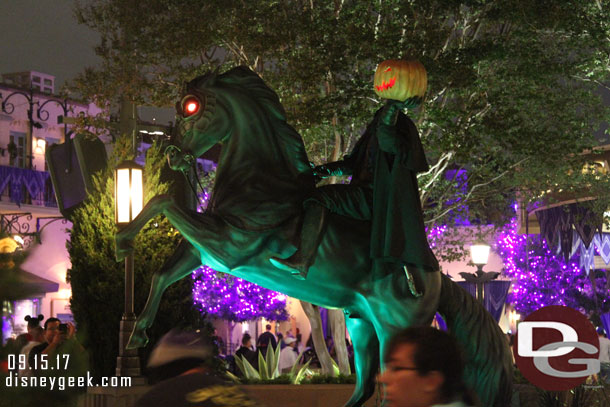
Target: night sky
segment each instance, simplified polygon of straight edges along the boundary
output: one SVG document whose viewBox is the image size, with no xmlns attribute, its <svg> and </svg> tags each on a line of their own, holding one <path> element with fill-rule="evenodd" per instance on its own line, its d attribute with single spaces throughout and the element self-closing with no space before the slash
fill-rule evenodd
<svg viewBox="0 0 610 407">
<path fill-rule="evenodd" d="M 100 59 L 96 57 L 93 48 L 98 42 L 98 35 L 87 27 L 77 23 L 72 11 L 74 0 L 0 0 L 0 32 L 2 33 L 0 43 L 0 73 L 5 73 L 34 70 L 56 76 L 56 91 L 68 80 L 72 78 L 87 66 L 92 66 L 100 63 Z"/>
</svg>

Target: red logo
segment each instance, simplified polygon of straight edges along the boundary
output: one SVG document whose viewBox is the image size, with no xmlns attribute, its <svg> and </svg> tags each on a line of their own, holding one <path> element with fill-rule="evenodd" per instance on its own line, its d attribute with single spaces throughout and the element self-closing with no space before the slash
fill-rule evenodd
<svg viewBox="0 0 610 407">
<path fill-rule="evenodd" d="M 585 382 L 589 375 L 599 373 L 600 367 L 598 358 L 599 354 L 599 340 L 594 327 L 588 319 L 581 313 L 569 307 L 563 306 L 548 306 L 540 309 L 527 316 L 518 326 L 513 348 L 516 364 L 525 378 L 535 385 L 545 390 L 554 391 L 569 390 Z"/>
</svg>

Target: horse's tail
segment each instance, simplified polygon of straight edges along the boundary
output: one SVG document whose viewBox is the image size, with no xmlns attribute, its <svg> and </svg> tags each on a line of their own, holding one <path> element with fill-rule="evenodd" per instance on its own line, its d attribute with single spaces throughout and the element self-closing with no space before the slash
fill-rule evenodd
<svg viewBox="0 0 610 407">
<path fill-rule="evenodd" d="M 439 312 L 447 322 L 448 328 L 455 336 L 463 349 L 466 363 L 464 378 L 467 385 L 477 393 L 483 406 L 490 407 L 504 407 L 510 405 L 512 393 L 513 370 L 512 359 L 507 339 L 493 318 L 478 301 L 446 276 L 442 275 L 441 297 L 439 307 Z"/>
</svg>

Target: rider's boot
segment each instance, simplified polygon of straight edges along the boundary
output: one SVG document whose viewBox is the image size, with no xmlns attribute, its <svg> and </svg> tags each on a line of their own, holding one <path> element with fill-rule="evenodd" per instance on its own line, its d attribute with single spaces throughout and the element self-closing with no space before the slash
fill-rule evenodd
<svg viewBox="0 0 610 407">
<path fill-rule="evenodd" d="M 317 250 L 321 240 L 326 217 L 328 210 L 323 206 L 315 203 L 306 207 L 301 232 L 300 246 L 294 254 L 288 258 L 282 259 L 273 256 L 270 261 L 274 266 L 290 272 L 297 278 L 306 279 L 309 267 L 314 262 Z"/>
</svg>

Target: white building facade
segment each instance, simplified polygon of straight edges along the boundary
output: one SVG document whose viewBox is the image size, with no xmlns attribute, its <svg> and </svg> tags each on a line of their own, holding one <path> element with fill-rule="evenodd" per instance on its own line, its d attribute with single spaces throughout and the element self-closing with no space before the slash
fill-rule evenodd
<svg viewBox="0 0 610 407">
<path fill-rule="evenodd" d="M 96 115 L 102 111 L 94 105 L 61 98 L 54 94 L 55 78 L 51 75 L 32 71 L 2 75 L 0 86 L 1 103 L 0 112 L 0 230 L 8 235 L 21 237 L 30 254 L 22 265 L 23 281 L 36 290 L 30 297 L 16 301 L 6 301 L 2 304 L 3 318 L 2 328 L 4 341 L 26 331 L 25 315 L 43 314 L 45 318 L 58 317 L 63 320 L 71 320 L 69 301 L 71 290 L 66 281 L 66 272 L 71 267 L 65 243 L 70 239 L 66 229 L 72 225 L 63 218 L 58 209 L 45 157 L 45 150 L 51 145 L 65 142 L 67 132 L 70 136 L 70 127 L 58 123 L 61 116 L 74 117 L 81 115 Z"/>
</svg>

